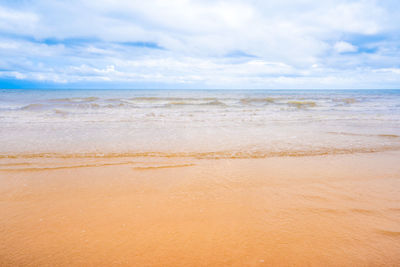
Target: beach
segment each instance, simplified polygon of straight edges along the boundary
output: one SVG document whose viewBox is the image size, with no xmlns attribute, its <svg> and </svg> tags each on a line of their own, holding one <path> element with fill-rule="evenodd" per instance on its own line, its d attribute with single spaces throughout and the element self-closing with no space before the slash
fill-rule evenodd
<svg viewBox="0 0 400 267">
<path fill-rule="evenodd" d="M 5 266 L 349 266 L 396 266 L 400 264 L 400 93 L 396 91 L 249 91 L 245 92 L 197 91 L 78 91 L 31 90 L 14 91 L 2 90 L 0 101 L 0 215 L 0 265 Z"/>
<path fill-rule="evenodd" d="M 392 153 L 309 157 L 280 157 L 264 159 L 176 160 L 132 159 L 132 163 L 106 166 L 86 166 L 61 169 L 31 170 L 1 172 L 1 241 L 0 258 L 3 266 L 208 266 L 390 266 L 396 266 L 400 261 L 400 207 L 399 152 Z"/>
</svg>

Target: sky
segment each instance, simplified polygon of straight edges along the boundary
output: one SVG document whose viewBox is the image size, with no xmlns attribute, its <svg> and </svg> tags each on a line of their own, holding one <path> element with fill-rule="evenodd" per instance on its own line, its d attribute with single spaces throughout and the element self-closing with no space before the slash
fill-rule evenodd
<svg viewBox="0 0 400 267">
<path fill-rule="evenodd" d="M 66 1 L 44 0 L 0 0 L 0 88 L 113 88 L 228 89 L 400 89 L 400 2 L 396 0 L 256 0 L 145 0 L 70 0 Z"/>
</svg>

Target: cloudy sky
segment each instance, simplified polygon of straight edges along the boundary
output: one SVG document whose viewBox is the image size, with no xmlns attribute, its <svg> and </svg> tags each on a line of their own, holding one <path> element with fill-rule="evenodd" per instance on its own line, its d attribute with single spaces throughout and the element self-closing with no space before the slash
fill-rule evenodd
<svg viewBox="0 0 400 267">
<path fill-rule="evenodd" d="M 289 88 L 400 88 L 400 2 L 396 0 L 323 0 L 198 0 L 70 0 L 66 1 L 44 0 L 0 0 L 0 88 L 32 88 L 36 87 L 65 88 Z"/>
</svg>

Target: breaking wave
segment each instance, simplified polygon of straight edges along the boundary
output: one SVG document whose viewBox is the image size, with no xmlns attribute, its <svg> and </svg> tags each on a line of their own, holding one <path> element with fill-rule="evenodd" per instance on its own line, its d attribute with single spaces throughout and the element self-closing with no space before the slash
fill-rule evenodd
<svg viewBox="0 0 400 267">
<path fill-rule="evenodd" d="M 186 97 L 152 96 L 148 97 L 144 96 L 132 97 L 109 98 L 89 96 L 87 97 L 53 98 L 39 101 L 25 105 L 19 108 L 20 110 L 40 112 L 49 109 L 56 109 L 65 108 L 81 110 L 86 109 L 95 109 L 99 110 L 103 109 L 126 108 L 124 109 L 135 108 L 177 108 L 185 106 L 192 107 L 204 108 L 208 106 L 214 106 L 240 108 L 275 108 L 287 108 L 292 111 L 298 110 L 311 109 L 315 107 L 338 108 L 350 105 L 354 103 L 360 103 L 356 98 L 332 98 L 328 102 L 329 98 L 312 98 L 305 100 L 301 97 L 286 96 L 268 97 L 263 96 L 257 97 L 227 97 Z"/>
<path fill-rule="evenodd" d="M 240 99 L 240 103 L 245 104 L 263 103 L 265 104 L 274 103 L 276 100 L 276 98 L 268 97 L 264 97 L 262 98 L 244 98 Z"/>
<path fill-rule="evenodd" d="M 42 109 L 46 106 L 43 104 L 30 104 L 25 106 L 24 106 L 19 109 L 29 111 L 40 110 Z"/>
<path fill-rule="evenodd" d="M 288 105 L 291 106 L 295 107 L 299 109 L 313 107 L 317 106 L 315 105 L 317 104 L 313 101 L 288 101 Z"/>
</svg>

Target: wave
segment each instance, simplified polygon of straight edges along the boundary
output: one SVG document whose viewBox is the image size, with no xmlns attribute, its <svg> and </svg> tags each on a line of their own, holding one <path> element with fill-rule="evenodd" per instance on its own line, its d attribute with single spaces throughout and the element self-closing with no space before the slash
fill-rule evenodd
<svg viewBox="0 0 400 267">
<path fill-rule="evenodd" d="M 319 98 L 310 98 L 306 99 L 302 98 L 286 97 L 281 96 L 277 97 L 228 97 L 177 97 L 157 96 L 125 98 L 101 98 L 92 96 L 90 97 L 79 97 L 47 99 L 40 103 L 33 103 L 22 107 L 21 110 L 31 110 L 38 111 L 43 110 L 47 107 L 56 108 L 60 107 L 65 108 L 91 109 L 114 108 L 172 108 L 182 106 L 194 106 L 198 107 L 213 106 L 244 108 L 249 106 L 262 107 L 281 106 L 293 107 L 300 110 L 304 109 L 308 109 L 319 106 L 323 107 L 338 108 L 338 105 L 333 104 L 329 101 Z M 338 102 L 340 107 L 344 104 L 351 104 L 357 102 L 355 98 L 332 99 L 333 102 Z"/>
<path fill-rule="evenodd" d="M 287 102 L 289 106 L 293 106 L 299 109 L 307 108 L 312 107 L 316 107 L 316 103 L 313 101 L 289 101 Z"/>
<path fill-rule="evenodd" d="M 10 168 L 0 169 L 0 171 L 7 172 L 12 171 L 10 172 L 21 171 L 34 171 L 55 170 L 67 169 L 80 168 L 100 167 L 107 166 L 112 166 L 123 165 L 134 164 L 137 162 L 120 162 L 116 163 L 104 163 L 84 164 L 75 165 L 63 166 L 41 167 L 28 167 Z M 2 165 L 5 166 L 22 166 L 31 165 L 31 163 L 11 163 L 13 164 Z"/>
<path fill-rule="evenodd" d="M 63 110 L 55 109 L 53 110 L 55 114 L 63 116 L 65 116 L 69 114 L 69 112 Z"/>
<path fill-rule="evenodd" d="M 29 162 L 16 162 L 14 163 L 0 163 L 0 167 L 4 167 L 17 166 L 22 166 L 31 165 L 31 163 Z"/>
<path fill-rule="evenodd" d="M 262 103 L 266 104 L 270 103 L 274 103 L 276 100 L 276 98 L 268 97 L 265 97 L 261 98 L 244 98 L 240 99 L 240 103 L 245 104 Z"/>
<path fill-rule="evenodd" d="M 358 102 L 358 100 L 354 98 L 341 98 L 339 99 L 333 99 L 334 102 L 341 102 L 345 104 L 353 104 Z"/>
<path fill-rule="evenodd" d="M 33 110 L 40 110 L 44 108 L 46 106 L 43 104 L 38 104 L 34 103 L 36 104 L 31 104 L 24 106 L 19 109 L 24 110 L 30 111 Z"/>
<path fill-rule="evenodd" d="M 172 101 L 181 101 L 185 102 L 190 101 L 206 101 L 223 100 L 227 100 L 227 98 L 221 99 L 222 98 L 210 97 L 200 97 L 196 98 L 192 97 L 136 97 L 127 99 L 128 100 L 144 102 L 167 101 L 165 102 Z M 125 99 L 120 99 L 120 101 L 123 100 Z"/>
<path fill-rule="evenodd" d="M 184 101 L 176 101 L 170 102 L 164 106 L 167 106 L 165 107 L 172 106 L 227 106 L 226 104 L 222 102 L 217 100 L 212 100 L 214 101 L 200 103 L 196 103 Z"/>
<path fill-rule="evenodd" d="M 89 102 L 93 102 L 99 100 L 99 98 L 97 97 L 74 97 L 70 98 L 59 98 L 47 100 L 50 102 L 54 102 L 71 103 L 76 103 Z"/>
<path fill-rule="evenodd" d="M 54 152 L 44 153 L 29 153 L 7 154 L 0 154 L 0 159 L 40 158 L 136 158 L 140 157 L 171 158 L 184 158 L 207 159 L 235 159 L 279 157 L 295 157 L 318 156 L 365 153 L 375 153 L 389 151 L 400 151 L 400 146 L 380 146 L 382 147 L 361 148 L 331 148 L 327 149 L 305 150 L 271 151 L 239 151 L 235 150 L 229 151 L 188 152 L 165 152 L 159 151 L 129 152 L 119 153 L 115 152 L 105 153 L 58 153 Z"/>
<path fill-rule="evenodd" d="M 201 104 L 201 105 L 212 106 L 227 106 L 226 104 L 220 101 L 216 100 L 213 101 L 212 101 L 205 103 Z"/>
<path fill-rule="evenodd" d="M 191 163 L 187 164 L 182 164 L 166 165 L 148 166 L 142 166 L 134 167 L 134 169 L 139 170 L 152 170 L 157 169 L 174 168 L 179 168 L 186 167 L 195 166 L 195 164 Z"/>
<path fill-rule="evenodd" d="M 341 135 L 352 136 L 373 137 L 377 137 L 388 138 L 400 138 L 400 136 L 399 135 L 391 134 L 363 134 L 357 133 L 339 132 L 326 132 L 329 134 Z"/>
</svg>

